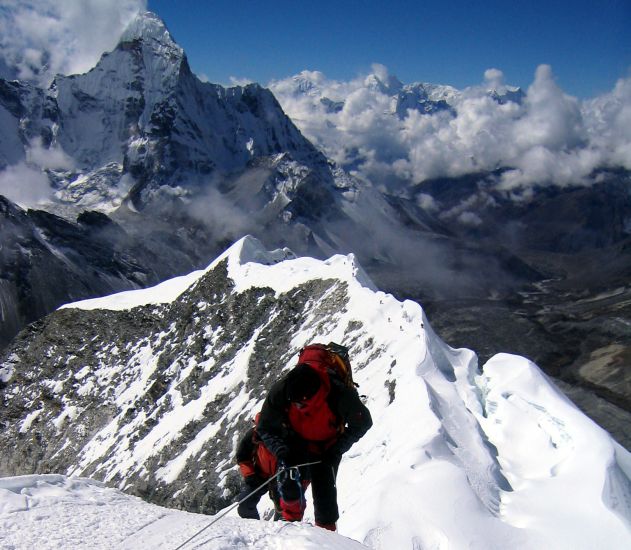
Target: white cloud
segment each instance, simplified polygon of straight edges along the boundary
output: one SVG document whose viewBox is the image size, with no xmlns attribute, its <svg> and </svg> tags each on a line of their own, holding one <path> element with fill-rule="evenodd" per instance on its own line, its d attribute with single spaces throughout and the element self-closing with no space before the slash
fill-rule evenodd
<svg viewBox="0 0 631 550">
<path fill-rule="evenodd" d="M 231 76 L 229 80 L 230 80 L 230 85 L 233 86 L 245 86 L 254 82 L 253 80 L 246 77 L 239 77 Z"/>
<path fill-rule="evenodd" d="M 631 77 L 618 81 L 612 92 L 589 101 L 584 106 L 583 111 L 586 122 L 590 144 L 599 151 L 603 153 L 611 164 L 624 166 L 631 169 Z"/>
<path fill-rule="evenodd" d="M 29 148 L 26 151 L 26 158 L 28 163 L 40 167 L 41 169 L 62 170 L 70 170 L 75 167 L 72 159 L 58 146 L 53 146 L 49 148 L 44 147 L 40 138 L 36 138 L 31 141 Z"/>
<path fill-rule="evenodd" d="M 378 79 L 382 82 L 387 83 L 391 76 L 388 69 L 385 65 L 377 63 L 371 64 L 372 73 L 377 76 Z"/>
<path fill-rule="evenodd" d="M 501 90 L 504 86 L 504 75 L 502 71 L 494 68 L 490 68 L 485 71 L 484 76 L 485 81 L 490 89 Z"/>
<path fill-rule="evenodd" d="M 431 195 L 423 193 L 419 193 L 416 197 L 416 201 L 418 206 L 424 210 L 428 212 L 436 212 L 439 210 L 439 206 L 437 202 Z"/>
<path fill-rule="evenodd" d="M 256 202 L 259 191 L 269 176 L 269 170 L 261 168 L 249 169 L 229 183 L 230 191 L 223 195 L 217 188 L 220 180 L 215 180 L 209 185 L 205 186 L 201 192 L 191 197 L 187 210 L 188 214 L 208 227 L 211 233 L 218 239 L 226 239 L 233 240 L 252 231 L 261 220 L 257 216 L 260 211 L 260 205 L 251 206 L 250 201 Z"/>
<path fill-rule="evenodd" d="M 481 225 L 482 221 L 478 215 L 472 212 L 464 212 L 458 216 L 458 220 L 461 224 L 470 226 L 475 227 Z"/>
<path fill-rule="evenodd" d="M 51 190 L 48 179 L 45 173 L 38 169 L 28 165 L 22 161 L 22 163 L 8 167 L 0 173 L 0 195 L 3 195 L 23 208 L 32 208 L 48 200 L 51 195 Z"/>
<path fill-rule="evenodd" d="M 35 81 L 46 86 L 56 74 L 72 74 L 84 72 L 93 67 L 103 52 L 113 49 L 126 25 L 140 10 L 146 9 L 146 0 L 3 0 L 3 7 L 0 11 L 0 53 L 8 66 L 14 68 L 18 78 Z"/>
<path fill-rule="evenodd" d="M 335 161 L 378 185 L 392 188 L 436 177 L 457 176 L 473 172 L 510 168 L 499 181 L 501 187 L 512 190 L 533 184 L 562 185 L 587 183 L 593 170 L 605 166 L 620 166 L 631 169 L 631 78 L 620 80 L 612 92 L 588 101 L 581 101 L 564 93 L 556 83 L 551 68 L 546 65 L 539 66 L 524 98 L 520 103 L 510 101 L 498 102 L 489 93 L 492 89 L 501 94 L 511 91 L 500 70 L 493 68 L 485 71 L 483 83 L 458 92 L 445 88 L 432 89 L 437 98 L 447 96 L 455 112 L 439 111 L 429 115 L 410 109 L 402 120 L 394 114 L 394 101 L 386 86 L 374 85 L 380 81 L 386 85 L 395 80 L 384 66 L 374 65 L 374 76 L 357 78 L 347 82 L 335 81 L 316 71 L 305 71 L 290 79 L 271 82 L 270 86 L 285 110 L 305 135 Z"/>
<path fill-rule="evenodd" d="M 551 68 L 545 64 L 537 68 L 535 80 L 528 90 L 525 102 L 525 112 L 514 124 L 514 138 L 522 150 L 527 151 L 531 148 L 543 147 L 550 151 L 559 151 L 573 149 L 581 146 L 585 140 L 586 134 L 578 100 L 564 94 L 554 81 Z"/>
<path fill-rule="evenodd" d="M 26 149 L 26 160 L 14 165 L 10 165 L 0 172 L 0 194 L 5 196 L 17 204 L 24 208 L 36 207 L 51 200 L 53 193 L 46 170 L 71 170 L 75 167 L 73 161 L 60 147 L 56 146 L 49 148 L 44 147 L 40 138 L 34 138 Z"/>
</svg>

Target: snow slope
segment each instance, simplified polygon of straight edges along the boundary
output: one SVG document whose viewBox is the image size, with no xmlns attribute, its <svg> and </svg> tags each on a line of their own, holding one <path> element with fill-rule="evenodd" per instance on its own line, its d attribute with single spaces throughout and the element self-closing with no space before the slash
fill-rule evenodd
<svg viewBox="0 0 631 550">
<path fill-rule="evenodd" d="M 36 475 L 0 479 L 0 547 L 9 550 L 28 549 L 119 550 L 156 549 L 173 550 L 213 520 L 207 516 L 172 510 L 149 504 L 92 480 L 84 478 L 68 478 L 58 475 Z M 366 547 L 352 540 L 306 524 L 288 524 L 250 521 L 226 517 L 191 541 L 185 548 L 224 549 L 237 549 L 316 550 L 320 549 L 341 550 L 358 550 Z"/>
<path fill-rule="evenodd" d="M 229 494 L 233 447 L 227 451 L 212 445 L 223 438 L 235 445 L 239 428 L 258 410 L 265 391 L 253 384 L 259 346 L 270 347 L 268 330 L 307 289 L 322 288 L 321 293 L 312 292 L 287 337 L 290 353 L 279 360 L 274 375 L 295 363 L 295 352 L 310 341 L 338 341 L 350 346 L 357 383 L 373 416 L 374 426 L 344 457 L 339 474 L 340 533 L 374 549 L 524 549 L 625 549 L 631 547 L 631 455 L 571 404 L 534 364 L 520 357 L 503 354 L 493 357 L 479 373 L 475 354 L 471 350 L 450 348 L 435 335 L 420 305 L 378 291 L 352 256 L 335 256 L 326 261 L 293 257 L 287 249 L 267 252 L 257 240 L 246 236 L 201 273 L 151 289 L 72 304 L 52 315 L 110 312 L 122 315 L 149 309 L 155 318 L 168 313 L 164 300 L 185 301 L 193 311 L 185 343 L 187 349 L 205 348 L 200 358 L 183 356 L 174 326 L 130 344 L 133 360 L 119 364 L 126 349 L 121 345 L 97 353 L 98 362 L 92 367 L 83 359 L 57 360 L 55 345 L 46 347 L 60 378 L 40 381 L 63 395 L 60 407 L 51 411 L 37 401 L 17 425 L 20 433 L 45 429 L 57 434 L 55 458 L 66 448 L 74 449 L 62 473 L 96 477 L 129 491 L 139 481 L 172 493 L 168 501 L 182 507 L 195 479 L 208 477 L 214 471 L 225 494 Z M 205 532 L 206 548 L 289 547 L 296 532 L 303 544 L 346 549 L 341 540 L 304 527 L 245 522 L 223 520 Z M 234 355 L 221 355 L 223 334 L 210 326 L 212 309 L 219 308 L 221 288 L 217 273 L 225 265 L 232 297 L 251 295 L 260 308 L 274 296 L 278 303 L 263 319 L 254 318 L 256 311 L 231 306 L 232 316 L 248 311 L 253 327 Z M 200 518 L 162 510 L 129 499 L 151 518 L 162 517 L 137 535 L 141 521 L 111 535 L 113 547 L 131 535 L 142 537 L 146 547 L 165 548 L 161 528 L 174 537 L 173 526 L 204 526 Z M 21 528 L 37 524 L 38 511 L 15 513 L 17 491 L 2 492 L 2 521 L 20 549 Z M 95 395 L 113 411 L 104 424 L 79 429 L 91 410 L 78 396 Z M 152 409 L 147 395 L 155 390 L 156 372 L 166 379 Z M 8 388 L 25 352 L 17 350 L 11 360 Z M 167 370 L 161 371 L 160 347 L 169 349 Z M 204 416 L 208 403 L 222 403 L 213 416 Z M 64 492 L 76 481 L 54 478 Z M 271 505 L 265 497 L 259 508 L 267 518 Z M 183 393 L 190 384 L 197 384 L 194 399 Z M 79 514 L 75 529 L 90 532 Z M 205 333 L 204 346 L 195 343 L 194 334 Z M 206 284 L 206 300 L 215 299 L 214 306 L 198 297 Z M 99 384 L 115 388 L 113 392 L 99 393 Z M 63 426 L 67 419 L 75 419 L 74 431 Z M 88 328 L 85 342 L 98 342 Z M 72 489 L 69 500 L 86 496 Z M 127 498 L 100 488 L 114 499 Z M 238 533 L 228 536 L 228 525 Z M 306 521 L 314 517 L 309 506 Z"/>
</svg>

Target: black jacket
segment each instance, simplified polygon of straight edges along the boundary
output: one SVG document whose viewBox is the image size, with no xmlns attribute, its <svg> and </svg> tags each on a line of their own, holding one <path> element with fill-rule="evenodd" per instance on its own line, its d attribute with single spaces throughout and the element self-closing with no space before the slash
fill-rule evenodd
<svg viewBox="0 0 631 550">
<path fill-rule="evenodd" d="M 259 436 L 268 449 L 280 459 L 287 460 L 291 462 L 308 458 L 307 443 L 296 433 L 290 427 L 288 417 L 290 401 L 287 388 L 287 375 L 273 385 L 263 404 L 257 428 Z M 372 425 L 372 419 L 369 411 L 361 401 L 356 389 L 345 385 L 335 377 L 330 376 L 331 388 L 327 398 L 329 407 L 344 428 L 333 445 L 325 451 L 329 457 L 340 456 L 365 434 Z"/>
</svg>

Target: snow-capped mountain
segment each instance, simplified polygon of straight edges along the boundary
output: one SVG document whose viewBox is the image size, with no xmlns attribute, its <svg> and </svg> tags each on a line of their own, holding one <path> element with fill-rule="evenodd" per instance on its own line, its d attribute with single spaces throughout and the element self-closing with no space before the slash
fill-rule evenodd
<svg viewBox="0 0 631 550">
<path fill-rule="evenodd" d="M 430 114 L 444 110 L 451 110 L 462 92 L 451 86 L 417 82 L 404 85 L 396 76 L 388 74 L 368 74 L 360 84 L 332 84 L 328 82 L 323 86 L 325 78 L 321 72 L 304 71 L 284 81 L 273 81 L 270 88 L 283 100 L 289 95 L 299 100 L 306 97 L 311 101 L 314 111 L 323 106 L 329 112 L 340 112 L 345 106 L 350 96 L 361 90 L 387 96 L 389 100 L 389 112 L 401 119 L 405 118 L 409 109 L 425 114 Z M 499 100 L 517 99 L 519 93 L 516 88 L 513 95 L 499 94 L 495 89 L 488 92 Z"/>
<path fill-rule="evenodd" d="M 207 265 L 219 252 L 246 233 L 254 234 L 271 247 L 288 246 L 297 253 L 322 257 L 353 251 L 379 286 L 401 297 L 420 299 L 432 310 L 436 327 L 454 343 L 474 348 L 486 358 L 499 350 L 516 351 L 536 359 L 545 371 L 585 385 L 630 411 L 626 371 L 615 368 L 628 353 L 630 332 L 624 320 L 628 307 L 629 172 L 606 169 L 593 174 L 603 192 L 588 190 L 581 174 L 595 166 L 624 166 L 627 87 L 623 81 L 614 93 L 582 106 L 556 88 L 549 71 L 540 70 L 527 94 L 504 85 L 499 71 L 490 71 L 485 86 L 466 90 L 428 84 L 405 85 L 382 68 L 357 82 L 332 82 L 319 73 L 302 73 L 298 78 L 271 84 L 275 95 L 257 85 L 228 88 L 202 82 L 190 72 L 185 54 L 156 15 L 145 13 L 132 22 L 117 46 L 85 74 L 57 77 L 50 88 L 0 79 L 0 194 L 8 197 L 0 206 L 0 346 L 7 344 L 20 329 L 65 302 L 148 285 Z M 512 185 L 524 177 L 545 187 L 520 193 Z M 631 441 L 623 420 L 620 440 Z M 545 188 L 559 178 L 565 188 Z M 609 372 L 598 372 L 604 356 Z"/>
<path fill-rule="evenodd" d="M 461 548 L 468 547 L 532 549 L 624 548 L 631 543 L 631 455 L 570 403 L 532 363 L 520 357 L 500 353 L 478 370 L 476 354 L 466 349 L 451 349 L 435 335 L 420 305 L 379 292 L 352 255 L 319 260 L 295 257 L 287 248 L 269 252 L 256 240 L 247 236 L 221 255 L 207 269 L 148 288 L 67 305 L 20 335 L 2 357 L 1 474 L 54 473 L 95 478 L 149 500 L 190 511 L 213 513 L 230 503 L 237 493 L 238 477 L 233 457 L 239 434 L 247 428 L 271 383 L 297 360 L 297 352 L 307 342 L 335 340 L 350 346 L 355 378 L 373 416 L 374 426 L 345 456 L 339 473 L 340 533 L 373 548 Z M 38 488 L 53 484 L 52 495 L 71 491 L 64 478 L 18 478 L 0 482 L 0 504 L 5 510 L 22 502 L 37 504 Z M 146 508 L 142 512 L 153 526 L 144 533 L 160 549 L 160 516 L 169 527 L 178 523 L 173 513 Z M 182 542 L 205 523 L 182 518 L 169 540 Z M 12 544 L 21 542 L 17 515 L 4 520 Z M 111 537 L 132 536 L 136 528 L 130 522 L 115 529 Z M 278 536 L 276 526 L 254 528 L 237 521 L 236 530 L 264 529 L 268 537 Z M 223 537 L 227 527 L 217 524 L 201 537 Z M 328 538 L 320 543 L 334 549 L 339 542 Z M 295 533 L 308 538 L 310 531 L 298 526 Z M 80 484 L 85 495 L 95 490 Z"/>
<path fill-rule="evenodd" d="M 71 168 L 56 174 L 57 199 L 63 202 L 71 189 L 74 194 L 68 202 L 81 203 L 76 194 L 83 186 L 82 178 L 111 164 L 119 169 L 111 172 L 110 187 L 114 187 L 125 174 L 131 175 L 134 188 L 131 199 L 138 208 L 162 185 L 192 189 L 214 172 L 224 174 L 242 170 L 250 160 L 286 153 L 296 162 L 327 167 L 325 159 L 300 133 L 284 114 L 270 92 L 254 84 L 243 87 L 226 88 L 199 81 L 190 70 L 184 52 L 172 39 L 163 22 L 150 12 L 136 18 L 122 36 L 115 50 L 105 54 L 93 69 L 82 75 L 58 76 L 48 90 L 41 90 L 14 82 L 3 82 L 2 104 L 4 117 L 15 131 L 7 133 L 13 141 L 2 141 L 0 148 L 0 165 L 13 164 L 26 158 L 28 150 L 24 145 L 40 139 L 49 149 L 58 150 L 68 157 Z"/>
<path fill-rule="evenodd" d="M 21 329 L 65 303 L 91 296 L 97 296 L 132 288 L 140 288 L 157 283 L 185 269 L 194 269 L 200 260 L 197 250 L 191 246 L 192 235 L 199 229 L 191 224 L 186 232 L 171 235 L 168 223 L 161 220 L 146 221 L 142 232 L 134 231 L 133 227 L 124 228 L 103 213 L 89 210 L 80 213 L 74 222 L 42 209 L 22 209 L 0 195 L 0 319 L 0 347 L 4 347 Z M 167 235 L 169 247 L 164 247 Z"/>
<path fill-rule="evenodd" d="M 486 287 L 480 278 L 455 273 L 458 265 L 480 265 L 494 289 L 511 287 L 514 280 L 533 279 L 529 270 L 510 268 L 504 257 L 492 262 L 483 250 L 452 240 L 448 231 L 415 205 L 391 201 L 374 188 L 336 167 L 299 132 L 270 91 L 256 85 L 228 88 L 202 82 L 190 71 L 184 51 L 174 42 L 163 22 L 151 13 L 143 13 L 133 21 L 114 50 L 103 55 L 95 67 L 83 75 L 58 76 L 46 91 L 21 82 L 0 80 L 0 116 L 5 123 L 0 148 L 0 166 L 11 183 L 0 187 L 9 195 L 32 179 L 49 194 L 38 199 L 36 207 L 67 219 L 54 225 L 64 232 L 60 236 L 49 226 L 32 229 L 47 256 L 58 258 L 70 276 L 54 277 L 33 290 L 24 276 L 20 291 L 13 285 L 0 285 L 5 317 L 20 320 L 2 327 L 1 339 L 6 342 L 24 325 L 64 302 L 137 286 L 142 279 L 147 284 L 206 265 L 218 252 L 244 234 L 252 233 L 274 246 L 289 246 L 298 253 L 325 257 L 337 252 L 355 252 L 371 270 L 374 264 L 383 272 L 404 260 L 408 266 L 418 267 L 430 249 L 435 268 L 422 271 L 409 286 L 433 288 L 428 279 L 454 290 L 450 281 L 459 280 L 461 289 Z M 90 251 L 91 238 L 76 221 L 77 214 L 89 210 L 107 214 L 113 222 L 104 245 L 138 268 L 105 271 Z M 5 244 L 14 259 L 7 269 L 19 263 L 27 274 L 37 269 L 29 246 L 18 246 L 12 239 Z M 89 280 L 92 273 L 114 279 L 106 286 Z M 76 285 L 73 274 L 86 272 L 86 280 Z M 52 298 L 35 303 L 34 297 L 48 292 Z M 392 80 L 388 86 L 405 89 Z M 66 239 L 68 233 L 83 237 Z"/>
<path fill-rule="evenodd" d="M 86 212 L 80 215 L 77 223 L 72 223 L 43 210 L 23 210 L 0 195 L 0 226 L 2 234 L 2 245 L 0 249 L 0 316 L 2 323 L 0 334 L 0 345 L 5 346 L 13 335 L 27 324 L 45 315 L 73 296 L 77 299 L 93 293 L 107 294 L 129 288 L 139 288 L 158 281 L 160 274 L 148 270 L 140 263 L 142 256 L 148 254 L 147 248 L 140 242 L 136 243 L 133 255 L 131 246 L 125 251 L 112 244 L 126 236 L 123 230 L 104 215 L 94 212 Z"/>
<path fill-rule="evenodd" d="M 318 218 L 324 206 L 332 217 L 338 207 L 333 196 L 352 185 L 350 178 L 333 172 L 322 154 L 306 141 L 280 108 L 272 94 L 256 84 L 228 89 L 199 81 L 190 71 L 184 52 L 172 39 L 162 21 L 149 12 L 135 18 L 113 52 L 105 53 L 97 65 L 84 75 L 58 76 L 47 91 L 22 82 L 0 80 L 0 118 L 3 127 L 0 148 L 0 193 L 24 205 L 24 210 L 13 204 L 0 212 L 2 246 L 7 283 L 0 286 L 3 321 L 0 340 L 4 345 L 20 328 L 65 302 L 153 283 L 208 263 L 226 244 L 257 227 L 301 249 L 314 247 L 309 228 L 302 229 L 301 218 Z M 116 219 L 102 221 L 117 231 L 99 231 L 98 240 L 83 230 L 83 220 L 99 216 L 81 213 L 92 209 Z M 135 267 L 103 270 L 104 259 L 93 253 L 104 246 Z M 36 272 L 47 269 L 42 254 L 58 265 L 61 275 L 42 279 Z M 65 219 L 45 224 L 26 207 L 45 211 Z M 37 193 L 24 191 L 37 183 Z M 25 241 L 16 235 L 31 235 Z M 12 283 L 19 270 L 18 284 Z"/>
</svg>

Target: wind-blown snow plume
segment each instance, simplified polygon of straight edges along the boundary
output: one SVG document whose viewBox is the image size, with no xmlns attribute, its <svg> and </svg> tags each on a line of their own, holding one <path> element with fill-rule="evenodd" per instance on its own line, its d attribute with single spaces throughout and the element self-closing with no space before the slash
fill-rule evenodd
<svg viewBox="0 0 631 550">
<path fill-rule="evenodd" d="M 49 199 L 52 193 L 47 176 L 41 170 L 31 167 L 25 163 L 21 163 L 16 165 L 10 166 L 0 173 L 0 194 L 6 197 L 13 202 L 24 208 L 33 207 Z"/>
<path fill-rule="evenodd" d="M 373 66 L 374 74 L 345 82 L 330 80 L 323 73 L 305 71 L 290 79 L 273 81 L 270 85 L 283 107 L 305 134 L 341 165 L 372 181 L 391 188 L 396 182 L 415 183 L 434 177 L 453 177 L 474 172 L 508 168 L 498 183 L 505 189 L 523 188 L 535 184 L 588 184 L 594 170 L 603 167 L 623 167 L 631 170 L 631 78 L 621 79 L 612 91 L 594 99 L 582 101 L 568 95 L 556 84 L 551 67 L 543 64 L 537 68 L 534 79 L 526 94 L 505 84 L 502 72 L 496 69 L 486 70 L 483 84 L 459 91 L 447 86 L 421 84 L 403 85 L 382 66 Z"/>
<path fill-rule="evenodd" d="M 0 8 L 0 56 L 4 61 L 6 74 L 0 75 L 32 81 L 42 85 L 48 85 L 57 73 L 72 74 L 88 71 L 96 62 L 102 53 L 113 48 L 127 24 L 137 13 L 146 8 L 146 0 L 5 0 Z"/>
</svg>

